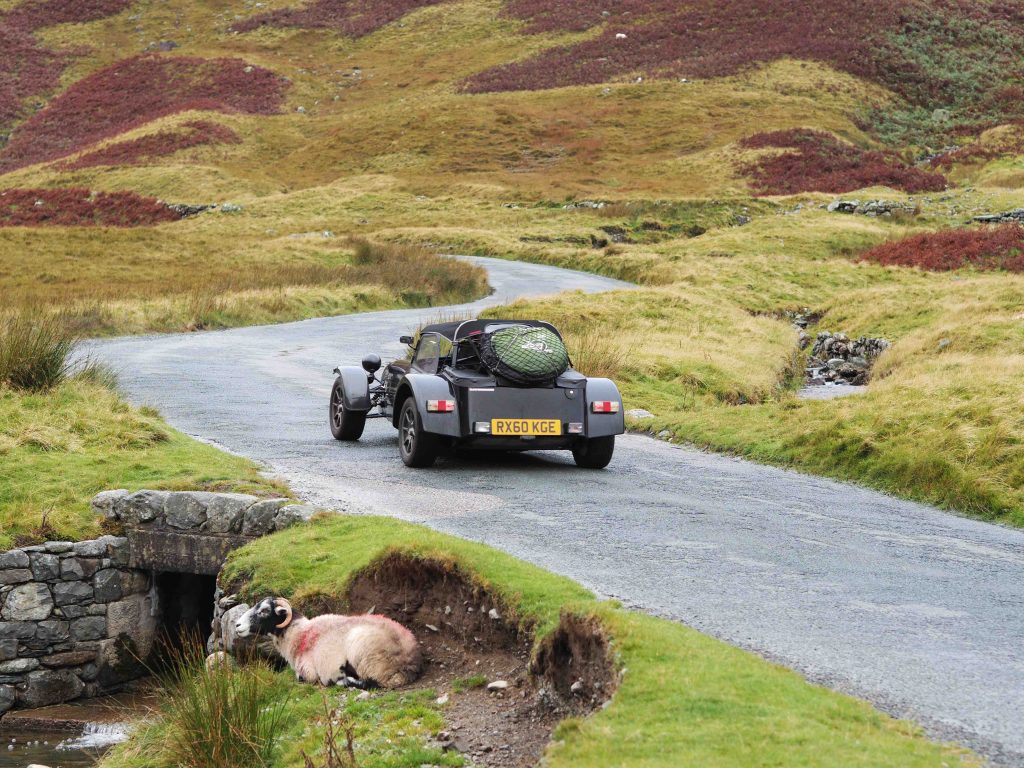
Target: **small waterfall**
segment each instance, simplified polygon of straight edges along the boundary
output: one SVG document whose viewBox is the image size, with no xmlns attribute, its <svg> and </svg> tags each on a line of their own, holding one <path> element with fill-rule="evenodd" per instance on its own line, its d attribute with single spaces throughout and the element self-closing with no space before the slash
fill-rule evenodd
<svg viewBox="0 0 1024 768">
<path fill-rule="evenodd" d="M 87 723 L 84 727 L 82 734 L 75 738 L 65 740 L 59 743 L 56 748 L 59 751 L 105 748 L 123 741 L 127 739 L 129 734 L 129 726 L 125 723 Z"/>
</svg>

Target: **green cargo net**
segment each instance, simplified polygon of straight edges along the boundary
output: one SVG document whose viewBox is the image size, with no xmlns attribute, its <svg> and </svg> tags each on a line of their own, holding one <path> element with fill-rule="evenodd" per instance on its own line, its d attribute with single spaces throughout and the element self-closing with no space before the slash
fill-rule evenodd
<svg viewBox="0 0 1024 768">
<path fill-rule="evenodd" d="M 513 325 L 484 335 L 481 341 L 481 360 L 496 374 L 520 383 L 536 383 L 552 381 L 569 368 L 569 357 L 563 342 L 557 334 L 546 328 L 521 325 Z"/>
</svg>

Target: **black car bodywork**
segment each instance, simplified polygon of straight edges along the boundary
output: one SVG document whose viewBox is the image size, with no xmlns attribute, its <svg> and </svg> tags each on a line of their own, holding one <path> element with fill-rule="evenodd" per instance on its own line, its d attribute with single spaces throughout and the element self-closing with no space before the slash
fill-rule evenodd
<svg viewBox="0 0 1024 768">
<path fill-rule="evenodd" d="M 612 456 L 615 436 L 624 432 L 622 401 L 616 385 L 607 378 L 588 378 L 570 367 L 553 379 L 537 385 L 524 385 L 499 376 L 481 361 L 478 341 L 485 334 L 511 327 L 545 328 L 558 335 L 556 328 L 541 321 L 507 320 L 472 320 L 433 324 L 422 328 L 416 339 L 402 337 L 401 341 L 411 346 L 411 356 L 388 363 L 379 379 L 380 357 L 368 355 L 360 366 L 339 366 L 331 397 L 330 423 L 333 436 L 340 440 L 358 440 L 367 418 L 388 418 L 399 431 L 400 455 L 408 466 L 429 466 L 443 450 L 453 447 L 504 451 L 571 450 L 578 465 L 595 468 L 606 467 Z"/>
</svg>

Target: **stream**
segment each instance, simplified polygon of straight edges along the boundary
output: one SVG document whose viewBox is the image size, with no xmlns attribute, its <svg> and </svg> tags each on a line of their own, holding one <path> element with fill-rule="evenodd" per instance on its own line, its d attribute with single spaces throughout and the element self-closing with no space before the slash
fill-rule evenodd
<svg viewBox="0 0 1024 768">
<path fill-rule="evenodd" d="M 54 768 L 80 768 L 94 765 L 106 750 L 115 744 L 127 738 L 128 730 L 124 723 L 86 723 L 78 735 L 68 730 L 45 730 L 0 726 L 0 768 L 25 768 L 29 765 L 36 764 Z"/>
</svg>

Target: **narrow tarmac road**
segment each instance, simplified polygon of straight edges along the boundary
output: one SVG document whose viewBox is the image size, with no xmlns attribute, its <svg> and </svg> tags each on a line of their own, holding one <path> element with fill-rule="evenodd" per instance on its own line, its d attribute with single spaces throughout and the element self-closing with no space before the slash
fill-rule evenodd
<svg viewBox="0 0 1024 768">
<path fill-rule="evenodd" d="M 93 354 L 114 366 L 130 400 L 155 406 L 179 429 L 261 462 L 312 502 L 351 512 L 388 514 L 489 544 L 580 581 L 598 593 L 687 624 L 796 669 L 815 682 L 868 699 L 887 712 L 920 722 L 934 738 L 966 743 L 1000 765 L 1024 765 L 1024 532 L 977 522 L 852 486 L 630 435 L 620 439 L 611 467 L 599 472 L 576 470 L 568 453 L 444 460 L 431 470 L 407 470 L 398 458 L 395 431 L 381 420 L 370 421 L 359 444 L 335 443 L 327 429 L 327 401 L 335 364 L 356 364 L 364 353 L 398 356 L 398 336 L 437 316 L 437 309 L 380 312 L 218 332 L 117 339 L 95 343 Z M 617 281 L 545 266 L 489 259 L 472 259 L 490 269 L 493 296 L 446 312 L 474 312 L 515 298 L 573 290 L 595 292 L 629 287 Z"/>
</svg>

